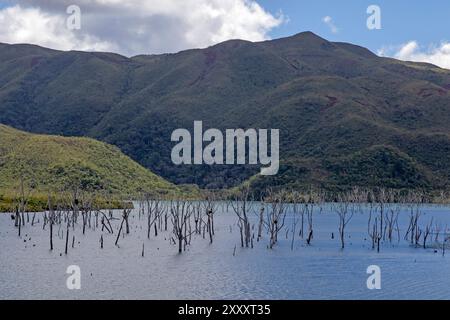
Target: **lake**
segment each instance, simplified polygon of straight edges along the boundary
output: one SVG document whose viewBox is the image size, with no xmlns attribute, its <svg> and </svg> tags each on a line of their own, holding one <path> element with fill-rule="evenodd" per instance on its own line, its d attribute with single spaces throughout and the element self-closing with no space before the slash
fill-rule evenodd
<svg viewBox="0 0 450 320">
<path fill-rule="evenodd" d="M 292 207 L 288 209 L 284 228 L 279 232 L 277 244 L 272 249 L 268 249 L 269 237 L 265 231 L 260 241 L 254 240 L 254 248 L 241 248 L 237 215 L 222 201 L 218 205 L 214 218 L 215 232 L 213 244 L 209 243 L 208 236 L 193 235 L 191 243 L 182 254 L 178 254 L 178 246 L 171 242 L 172 232 L 161 230 L 156 238 L 153 234 L 147 240 L 147 221 L 145 217 L 139 218 L 137 203 L 130 217 L 130 233 L 120 237 L 118 247 L 114 244 L 121 220 L 121 211 L 113 211 L 117 220 L 112 220 L 113 235 L 99 229 L 87 228 L 83 236 L 81 225 L 76 225 L 74 231 L 70 230 L 68 255 L 64 255 L 65 241 L 65 226 L 54 226 L 54 251 L 49 250 L 49 225 L 43 231 L 43 214 L 36 214 L 37 225 L 26 224 L 22 229 L 20 239 L 9 214 L 0 214 L 0 299 L 450 299 L 450 253 L 443 256 L 441 249 L 415 247 L 403 238 L 409 223 L 409 210 L 407 206 L 402 207 L 399 216 L 400 242 L 396 234 L 392 242 L 386 240 L 382 242 L 380 253 L 373 249 L 368 233 L 368 208 L 356 213 L 347 225 L 345 249 L 341 250 L 338 234 L 338 216 L 329 204 L 323 205 L 321 213 L 317 209 L 313 216 L 314 236 L 310 245 L 296 234 L 293 251 L 291 247 Z M 450 207 L 426 205 L 420 208 L 422 214 L 418 223 L 423 227 L 433 219 L 433 225 L 440 225 L 443 231 L 450 223 Z M 81 271 L 81 290 L 69 290 L 65 284 L 69 275 L 66 271 L 69 265 L 78 265 Z M 378 265 L 381 270 L 381 289 L 368 290 L 366 282 L 369 275 L 366 271 L 369 265 Z M 257 203 L 255 213 L 250 214 L 253 226 L 258 222 Z M 100 248 L 100 237 L 103 233 L 104 249 Z M 72 248 L 72 235 L 76 237 Z M 142 258 L 143 243 L 145 254 Z M 429 243 L 433 242 L 431 233 Z"/>
</svg>

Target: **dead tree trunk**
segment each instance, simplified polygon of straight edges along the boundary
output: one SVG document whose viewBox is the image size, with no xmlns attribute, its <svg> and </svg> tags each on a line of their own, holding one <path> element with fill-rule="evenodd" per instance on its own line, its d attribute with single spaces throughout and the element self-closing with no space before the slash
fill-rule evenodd
<svg viewBox="0 0 450 320">
<path fill-rule="evenodd" d="M 173 228 L 173 233 L 178 243 L 178 252 L 181 254 L 183 251 L 183 242 L 184 244 L 184 250 L 188 242 L 188 238 L 191 235 L 192 231 L 187 232 L 187 224 L 189 224 L 191 213 L 192 215 L 191 205 L 186 201 L 177 201 L 172 203 L 170 209 Z"/>
<path fill-rule="evenodd" d="M 260 240 L 262 236 L 262 232 L 264 221 L 264 206 L 261 206 L 259 217 L 258 229 L 258 233 L 257 240 L 258 241 Z"/>
<path fill-rule="evenodd" d="M 54 219 L 51 219 L 50 222 L 50 250 L 53 250 L 53 222 L 52 220 Z"/>
<path fill-rule="evenodd" d="M 123 226 L 123 225 L 125 221 L 125 219 L 124 216 L 121 222 L 119 230 L 116 238 L 115 245 L 117 246 Z"/>
<path fill-rule="evenodd" d="M 356 196 L 354 190 L 343 195 L 338 197 L 338 202 L 336 205 L 336 210 L 338 214 L 339 218 L 339 232 L 341 244 L 341 249 L 344 249 L 345 245 L 345 229 L 347 225 L 352 218 L 356 209 L 357 201 Z"/>
<path fill-rule="evenodd" d="M 278 240 L 278 234 L 282 229 L 284 227 L 286 214 L 285 205 L 285 197 L 284 193 L 280 193 L 276 194 L 271 191 L 273 190 L 268 190 L 267 195 L 264 199 L 264 202 L 268 204 L 268 211 L 266 215 L 266 220 L 265 224 L 269 234 L 270 238 L 269 244 L 269 248 L 272 249 Z"/>
<path fill-rule="evenodd" d="M 66 256 L 68 252 L 68 245 L 69 233 L 69 229 L 70 223 L 69 225 L 69 221 L 68 219 L 66 230 L 66 237 L 65 248 L 65 252 Z"/>
<path fill-rule="evenodd" d="M 48 219 L 50 232 L 50 249 L 52 252 L 53 248 L 53 231 L 54 217 L 54 213 L 50 195 L 49 195 L 48 199 L 49 217 Z"/>
<path fill-rule="evenodd" d="M 250 229 L 250 224 L 248 216 L 248 213 L 251 205 L 249 201 L 249 191 L 247 187 L 237 195 L 234 200 L 231 204 L 234 211 L 238 218 L 238 226 L 240 229 L 241 243 L 241 247 L 249 247 L 251 238 Z"/>
<path fill-rule="evenodd" d="M 213 242 L 213 224 L 212 220 L 213 212 L 210 208 L 207 214 L 208 218 L 208 229 L 209 233 L 210 243 L 211 245 Z"/>
</svg>

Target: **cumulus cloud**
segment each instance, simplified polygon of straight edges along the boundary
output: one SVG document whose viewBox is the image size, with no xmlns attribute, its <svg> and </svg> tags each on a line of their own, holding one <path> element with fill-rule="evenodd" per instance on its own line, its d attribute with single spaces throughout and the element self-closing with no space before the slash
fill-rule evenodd
<svg viewBox="0 0 450 320">
<path fill-rule="evenodd" d="M 23 8 L 18 5 L 13 7 L 9 7 L 0 11 L 0 24 L 2 27 L 0 30 L 0 41 L 8 43 L 27 43 L 38 44 L 47 47 L 65 50 L 75 49 L 84 50 L 105 50 L 110 48 L 111 44 L 96 37 L 88 34 L 82 34 L 77 36 L 66 28 L 66 21 L 64 17 L 51 15 L 34 8 Z"/>
<path fill-rule="evenodd" d="M 408 61 L 425 62 L 433 64 L 443 68 L 450 69 L 450 42 L 443 42 L 438 45 L 431 45 L 427 48 L 422 48 L 417 41 L 411 41 L 402 45 L 395 47 L 394 46 L 384 47 L 377 51 L 380 56 L 387 56 L 395 58 L 401 60 Z"/>
<path fill-rule="evenodd" d="M 330 29 L 331 32 L 335 34 L 339 32 L 339 30 L 335 24 L 331 16 L 325 16 L 322 20 Z"/>
<path fill-rule="evenodd" d="M 285 21 L 282 14 L 275 16 L 264 10 L 255 0 L 54 0 L 22 0 L 14 1 L 9 7 L 0 9 L 0 42 L 15 43 L 31 43 L 53 48 L 66 50 L 70 49 L 102 51 L 115 51 L 129 56 L 138 54 L 172 52 L 195 47 L 204 47 L 230 39 L 241 39 L 255 41 L 266 40 L 270 31 Z M 74 4 L 81 8 L 81 30 L 72 30 L 66 29 L 66 20 L 69 16 L 66 12 L 67 7 Z"/>
</svg>

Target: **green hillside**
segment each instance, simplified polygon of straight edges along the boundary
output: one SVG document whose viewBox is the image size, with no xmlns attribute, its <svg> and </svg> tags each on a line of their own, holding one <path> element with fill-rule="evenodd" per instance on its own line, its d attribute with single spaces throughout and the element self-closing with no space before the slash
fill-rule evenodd
<svg viewBox="0 0 450 320">
<path fill-rule="evenodd" d="M 32 189 L 34 193 L 41 194 L 71 190 L 73 188 L 89 191 L 96 191 L 106 195 L 115 196 L 132 196 L 144 192 L 159 194 L 180 193 L 179 188 L 159 177 L 122 154 L 118 148 L 89 138 L 74 138 L 55 136 L 31 134 L 14 129 L 4 125 L 0 125 L 0 193 L 9 194 L 18 189 L 21 178 L 28 189 Z"/>
<path fill-rule="evenodd" d="M 0 45 L 0 122 L 26 131 L 74 136 L 88 136 L 114 145 L 131 158 L 169 181 L 176 183 L 195 183 L 202 187 L 217 188 L 236 186 L 257 173 L 260 168 L 240 166 L 174 166 L 170 159 L 171 144 L 170 135 L 175 128 L 192 128 L 193 120 L 203 120 L 204 128 L 280 128 L 281 168 L 277 177 L 253 177 L 254 187 L 261 188 L 267 185 L 319 185 L 335 189 L 345 188 L 352 185 L 405 188 L 450 189 L 450 71 L 429 64 L 406 62 L 379 57 L 366 49 L 352 44 L 330 42 L 310 32 L 304 32 L 291 37 L 255 43 L 238 40 L 228 41 L 205 49 L 189 50 L 174 54 L 140 56 L 129 58 L 110 53 L 64 52 L 26 45 Z"/>
</svg>

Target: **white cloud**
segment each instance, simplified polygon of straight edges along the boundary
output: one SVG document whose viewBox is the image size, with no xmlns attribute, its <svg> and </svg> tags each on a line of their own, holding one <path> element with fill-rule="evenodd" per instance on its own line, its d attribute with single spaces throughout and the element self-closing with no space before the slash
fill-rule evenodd
<svg viewBox="0 0 450 320">
<path fill-rule="evenodd" d="M 411 41 L 400 46 L 395 47 L 391 46 L 381 48 L 377 53 L 381 56 L 387 56 L 406 61 L 425 62 L 433 64 L 443 68 L 450 69 L 450 42 L 443 42 L 438 45 L 431 45 L 427 48 L 422 48 L 417 41 Z"/>
<path fill-rule="evenodd" d="M 270 30 L 284 22 L 283 15 L 275 16 L 266 11 L 254 0 L 76 0 L 41 0 L 37 6 L 34 0 L 21 0 L 20 3 L 8 8 L 0 9 L 0 42 L 15 43 L 32 43 L 57 49 L 98 50 L 115 51 L 129 56 L 138 54 L 172 52 L 195 47 L 204 47 L 230 39 L 241 39 L 255 41 L 266 40 Z M 66 8 L 74 3 L 81 8 L 81 30 L 70 31 L 66 27 Z"/>
<path fill-rule="evenodd" d="M 325 16 L 322 20 L 330 29 L 331 32 L 335 34 L 339 32 L 339 30 L 336 26 L 331 16 Z"/>
<path fill-rule="evenodd" d="M 76 48 L 80 50 L 105 50 L 112 46 L 108 43 L 88 34 L 77 35 L 66 28 L 66 21 L 64 17 L 48 14 L 36 8 L 23 8 L 18 5 L 0 10 L 0 24 L 3 28 L 0 28 L 0 41 L 8 43 L 27 43 L 38 44 L 47 47 L 68 50 Z"/>
</svg>

